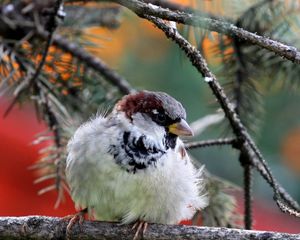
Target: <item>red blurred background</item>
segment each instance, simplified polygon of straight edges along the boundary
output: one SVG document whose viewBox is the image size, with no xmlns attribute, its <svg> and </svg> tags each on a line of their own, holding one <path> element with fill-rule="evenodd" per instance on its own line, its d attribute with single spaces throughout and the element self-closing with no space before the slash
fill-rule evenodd
<svg viewBox="0 0 300 240">
<path fill-rule="evenodd" d="M 71 199 L 66 195 L 66 201 L 55 210 L 54 207 L 57 195 L 55 191 L 52 191 L 40 196 L 36 193 L 46 185 L 40 184 L 33 184 L 34 180 L 38 177 L 38 173 L 28 169 L 32 164 L 36 162 L 39 156 L 38 150 L 41 146 L 32 145 L 31 143 L 37 134 L 45 130 L 46 126 L 42 123 L 37 121 L 33 108 L 29 106 L 24 106 L 20 109 L 16 108 L 5 118 L 2 117 L 9 103 L 10 102 L 1 98 L 0 103 L 0 164 L 0 188 L 1 192 L 0 203 L 0 216 L 44 215 L 53 216 L 63 216 L 71 214 L 75 212 Z M 298 233 L 300 228 L 300 221 L 296 221 L 294 218 L 279 212 L 275 207 L 269 207 L 275 205 L 265 201 L 256 199 L 254 205 L 254 217 L 255 221 L 254 228 L 261 230 L 270 230 L 294 233 Z M 239 207 L 239 211 L 242 211 L 242 197 L 238 197 Z"/>
<path fill-rule="evenodd" d="M 12 111 L 6 118 L 2 118 L 4 113 L 10 102 L 1 98 L 0 103 L 0 148 L 0 187 L 1 191 L 0 204 L 0 215 L 12 216 L 29 215 L 39 214 L 44 215 L 63 216 L 74 212 L 72 201 L 67 197 L 66 202 L 61 205 L 58 209 L 54 209 L 54 205 L 57 197 L 56 192 L 52 191 L 40 196 L 36 193 L 42 188 L 46 186 L 42 184 L 33 184 L 34 180 L 38 177 L 38 173 L 28 169 L 39 159 L 39 149 L 43 146 L 32 145 L 32 142 L 35 138 L 37 134 L 45 130 L 46 126 L 42 123 L 37 121 L 35 114 L 34 109 L 27 105 L 21 107 L 21 109 L 15 108 Z"/>
</svg>

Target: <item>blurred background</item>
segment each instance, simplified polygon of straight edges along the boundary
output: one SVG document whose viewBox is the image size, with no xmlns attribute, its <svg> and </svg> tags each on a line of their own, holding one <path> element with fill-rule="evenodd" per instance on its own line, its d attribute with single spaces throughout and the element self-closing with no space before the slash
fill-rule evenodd
<svg viewBox="0 0 300 240">
<path fill-rule="evenodd" d="M 124 11 L 119 17 L 121 22 L 119 28 L 111 29 L 99 27 L 91 27 L 84 29 L 84 34 L 94 45 L 85 47 L 94 54 L 98 56 L 121 75 L 126 77 L 134 88 L 167 92 L 183 103 L 187 111 L 188 122 L 193 122 L 209 114 L 217 113 L 217 106 L 210 90 L 199 74 L 191 65 L 174 44 L 148 22 L 140 19 L 128 11 Z M 46 124 L 42 121 L 38 121 L 33 106 L 26 103 L 13 109 L 7 117 L 2 117 L 12 99 L 8 96 L 0 98 L 0 189 L 1 193 L 0 202 L 0 216 L 42 215 L 63 216 L 74 213 L 73 203 L 68 196 L 58 208 L 54 209 L 57 194 L 54 190 L 41 195 L 36 194 L 48 183 L 33 184 L 34 180 L 40 176 L 41 172 L 29 170 L 29 167 L 40 159 L 39 151 L 47 144 L 31 145 L 38 134 L 47 130 Z M 284 74 L 274 71 L 268 78 L 280 78 L 275 82 L 269 80 L 257 87 L 261 100 L 254 104 L 254 109 L 263 109 L 263 111 L 250 111 L 250 126 L 252 120 L 256 129 L 251 132 L 276 178 L 295 199 L 300 203 L 300 106 L 300 96 L 299 85 L 283 86 Z M 300 232 L 300 220 L 281 213 L 272 200 L 272 192 L 270 188 L 260 176 L 255 172 L 253 189 L 254 193 L 254 229 L 282 231 L 296 233 Z M 204 164 L 210 173 L 223 178 L 241 187 L 243 180 L 242 170 L 238 160 L 238 153 L 229 146 L 193 149 L 189 153 L 198 161 Z M 233 18 L 240 16 L 243 11 L 259 1 L 244 1 L 246 5 L 237 7 L 239 1 L 187 1 L 179 0 L 174 2 L 193 7 L 201 7 L 201 11 L 216 15 L 229 16 Z M 213 72 L 215 72 L 226 88 L 228 82 L 227 75 L 222 75 L 220 60 L 216 46 L 220 39 L 216 34 L 212 33 L 202 38 L 201 46 Z M 212 139 L 227 136 L 229 126 L 222 122 L 207 128 L 194 140 L 201 140 Z M 239 211 L 243 211 L 242 193 L 236 193 Z M 198 43 L 191 30 L 180 28 L 181 31 L 191 35 L 190 40 L 194 43 Z M 299 38 L 299 25 L 295 32 Z M 296 75 L 295 81 L 299 81 L 299 75 Z"/>
</svg>

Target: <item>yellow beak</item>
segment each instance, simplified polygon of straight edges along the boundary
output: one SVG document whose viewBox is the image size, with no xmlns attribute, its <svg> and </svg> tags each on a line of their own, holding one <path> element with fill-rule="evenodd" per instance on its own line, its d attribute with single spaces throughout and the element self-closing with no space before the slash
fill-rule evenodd
<svg viewBox="0 0 300 240">
<path fill-rule="evenodd" d="M 168 128 L 170 133 L 174 134 L 178 136 L 193 136 L 193 132 L 189 125 L 188 124 L 184 119 L 181 119 L 180 122 L 175 123 L 170 125 Z"/>
</svg>

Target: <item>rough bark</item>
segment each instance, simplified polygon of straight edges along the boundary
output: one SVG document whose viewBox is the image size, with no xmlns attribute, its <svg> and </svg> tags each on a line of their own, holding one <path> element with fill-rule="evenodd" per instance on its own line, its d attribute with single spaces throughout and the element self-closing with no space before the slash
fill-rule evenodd
<svg viewBox="0 0 300 240">
<path fill-rule="evenodd" d="M 246 240 L 268 240 L 266 239 L 278 240 L 282 239 L 289 240 L 300 240 L 300 234 L 292 234 L 273 232 L 259 231 L 255 231 L 236 229 L 209 227 L 203 227 L 176 225 L 149 224 L 148 228 L 143 238 L 145 240 L 193 240 L 197 239 L 208 240 L 215 240 L 219 239 L 226 240 L 237 240 L 241 239 Z M 25 217 L 0 217 L 0 239 L 66 239 L 66 227 L 68 222 L 61 218 L 38 216 L 27 216 Z M 132 226 L 125 225 L 121 225 L 117 223 L 113 223 L 94 221 L 84 221 L 81 227 L 77 224 L 72 227 L 70 235 L 70 239 L 75 239 L 120 240 L 132 240 L 134 235 L 134 230 L 132 230 Z"/>
</svg>

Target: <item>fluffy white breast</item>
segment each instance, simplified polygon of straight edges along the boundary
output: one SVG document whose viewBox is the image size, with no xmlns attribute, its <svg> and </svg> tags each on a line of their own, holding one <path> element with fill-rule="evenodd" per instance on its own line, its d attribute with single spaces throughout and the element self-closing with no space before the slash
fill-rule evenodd
<svg viewBox="0 0 300 240">
<path fill-rule="evenodd" d="M 203 194 L 203 182 L 201 179 L 201 170 L 197 171 L 189 160 L 188 156 L 183 154 L 183 143 L 178 139 L 176 149 L 169 149 L 159 160 L 160 164 L 137 171 L 135 174 L 128 172 L 115 162 L 114 156 L 108 152 L 111 144 L 118 144 L 124 130 L 130 127 L 132 131 L 140 131 L 139 127 L 131 126 L 127 126 L 117 121 L 110 122 L 100 116 L 79 127 L 68 146 L 68 154 L 66 172 L 66 177 L 71 189 L 71 195 L 77 206 L 93 209 L 94 217 L 99 220 L 117 221 L 121 220 L 124 223 L 129 223 L 141 219 L 149 222 L 166 223 L 177 223 L 182 220 L 191 218 L 196 209 L 203 209 L 207 204 L 207 198 Z M 149 128 L 144 128 L 148 137 L 153 138 L 161 137 L 161 130 Z"/>
</svg>

